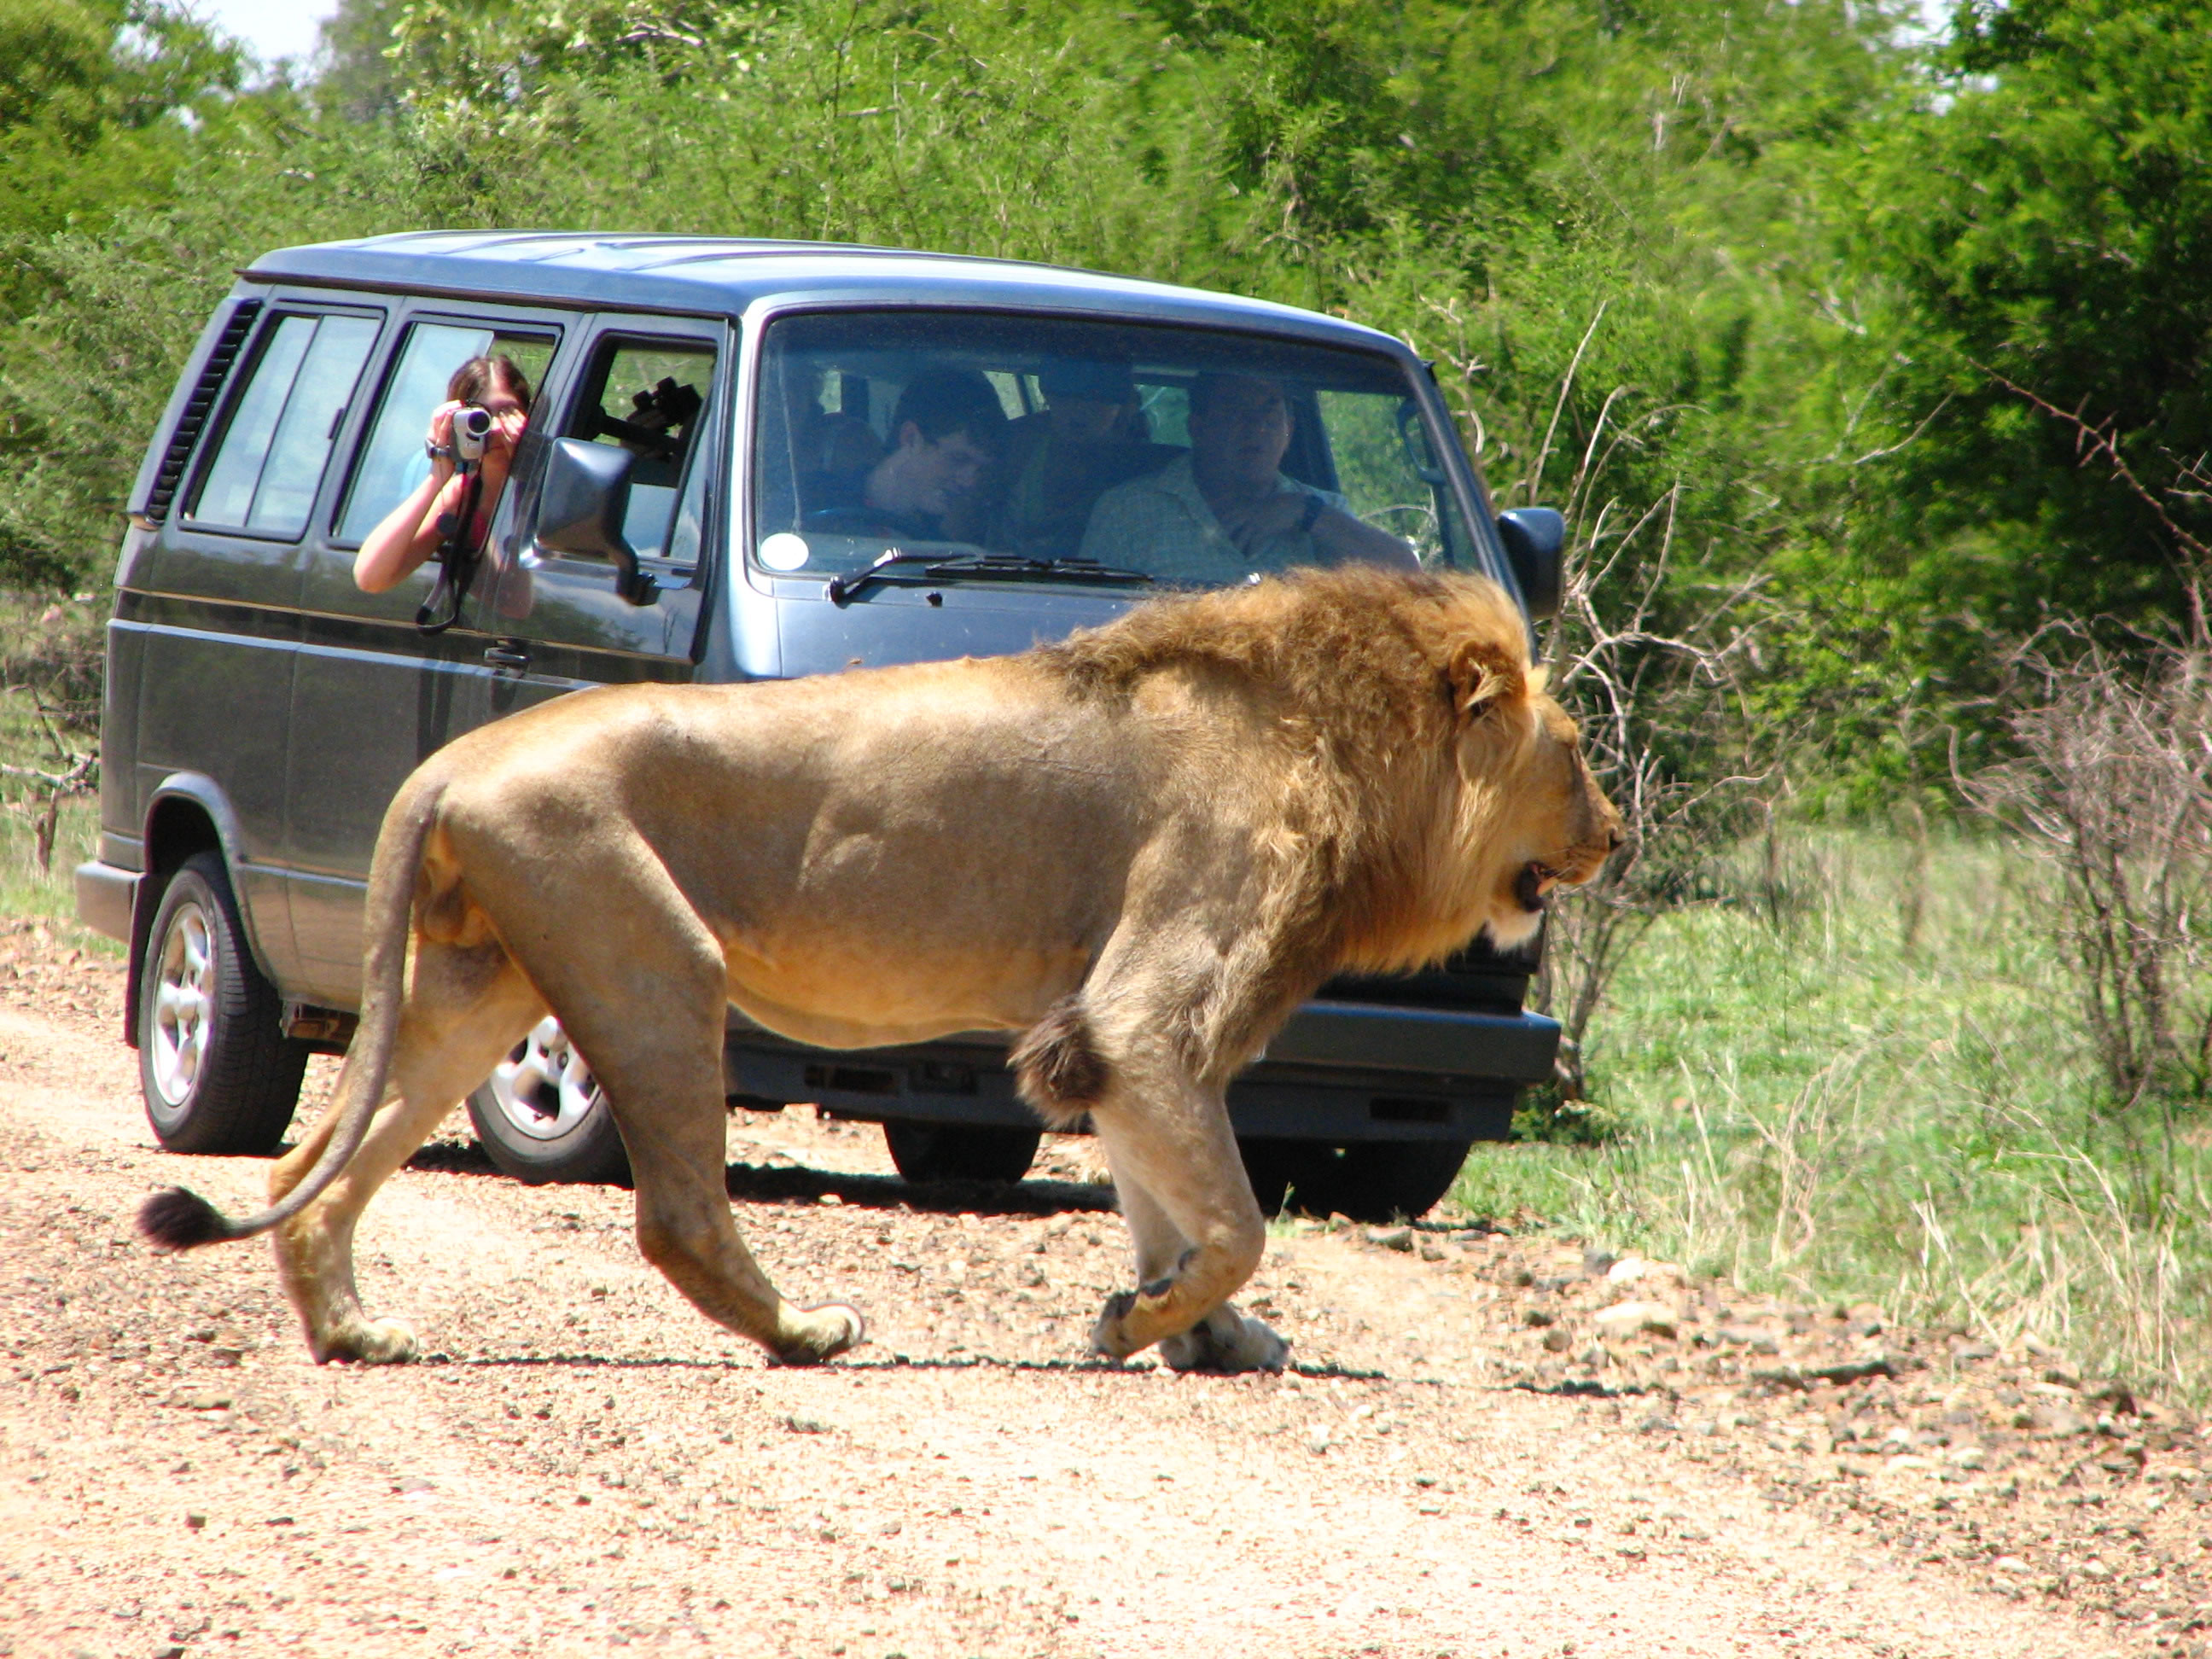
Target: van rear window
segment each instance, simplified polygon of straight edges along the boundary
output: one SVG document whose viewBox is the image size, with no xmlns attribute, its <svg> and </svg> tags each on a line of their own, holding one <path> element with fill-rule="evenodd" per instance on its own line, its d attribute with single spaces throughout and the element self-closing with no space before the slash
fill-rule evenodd
<svg viewBox="0 0 2212 1659">
<path fill-rule="evenodd" d="M 197 522 L 281 538 L 296 538 L 306 527 L 337 427 L 380 329 L 376 319 L 356 316 L 281 313 L 269 319 L 249 377 L 233 407 L 188 515 Z"/>
</svg>

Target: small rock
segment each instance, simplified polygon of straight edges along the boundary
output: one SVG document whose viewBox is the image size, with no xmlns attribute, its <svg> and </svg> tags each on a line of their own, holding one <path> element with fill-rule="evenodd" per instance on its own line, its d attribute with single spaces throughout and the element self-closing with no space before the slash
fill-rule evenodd
<svg viewBox="0 0 2212 1659">
<path fill-rule="evenodd" d="M 1573 1338 L 1571 1333 L 1565 1327 L 1554 1325 L 1546 1330 L 1541 1340 L 1541 1346 L 1547 1352 L 1556 1353 L 1564 1352 L 1572 1345 Z"/>
<path fill-rule="evenodd" d="M 1370 1228 L 1365 1230 L 1364 1236 L 1367 1243 L 1380 1248 L 1396 1251 L 1410 1253 L 1414 1249 L 1413 1231 L 1409 1225 L 1392 1228 Z"/>
<path fill-rule="evenodd" d="M 1533 1328 L 1544 1328 L 1553 1326 L 1556 1322 L 1556 1314 L 1550 1309 L 1532 1305 L 1524 1309 L 1522 1316 L 1525 1323 Z"/>
<path fill-rule="evenodd" d="M 1443 1250 L 1434 1243 L 1424 1238 L 1419 1244 L 1418 1255 L 1425 1261 L 1433 1263 L 1443 1261 L 1445 1258 Z"/>
<path fill-rule="evenodd" d="M 2025 1574 L 2033 1571 L 2031 1565 L 2023 1559 L 2014 1555 L 2002 1555 L 1996 1558 L 1990 1565 L 1993 1571 L 2002 1573 L 2014 1574 Z"/>
<path fill-rule="evenodd" d="M 2031 1414 L 2031 1423 L 2034 1433 L 2052 1437 L 2066 1437 L 2088 1432 L 2091 1426 L 2088 1421 L 2079 1413 L 2064 1406 L 2054 1405 L 2036 1405 Z"/>
<path fill-rule="evenodd" d="M 187 1528 L 196 1531 L 204 1528 L 209 1518 L 204 1511 L 187 1511 L 184 1518 Z"/>
<path fill-rule="evenodd" d="M 1325 1453 L 1332 1442 L 1328 1427 L 1322 1424 L 1316 1424 L 1309 1430 L 1308 1443 L 1310 1449 L 1317 1455 Z"/>
<path fill-rule="evenodd" d="M 1604 1275 L 1609 1282 L 1625 1284 L 1647 1280 L 1680 1279 L 1682 1271 L 1674 1264 L 1632 1256 L 1616 1261 Z"/>
<path fill-rule="evenodd" d="M 1593 1320 L 1601 1334 L 1619 1339 L 1645 1332 L 1670 1339 L 1677 1333 L 1677 1315 L 1668 1304 L 1648 1301 L 1632 1301 L 1617 1304 L 1597 1312 Z"/>
<path fill-rule="evenodd" d="M 1602 1249 L 1589 1249 L 1583 1253 L 1583 1271 L 1590 1277 L 1602 1277 L 1608 1274 L 1616 1263 L 1617 1258 Z"/>
<path fill-rule="evenodd" d="M 2120 1416 L 2141 1415 L 2137 1402 L 2127 1385 L 2117 1381 L 2107 1381 L 2085 1391 L 2085 1398 L 2094 1402 L 2106 1406 L 2113 1414 Z"/>
<path fill-rule="evenodd" d="M 1986 1454 L 1980 1446 L 1970 1444 L 1949 1448 L 1943 1455 L 1943 1461 L 1953 1467 L 1963 1470 L 1972 1471 L 1983 1469 L 1987 1466 Z"/>
</svg>

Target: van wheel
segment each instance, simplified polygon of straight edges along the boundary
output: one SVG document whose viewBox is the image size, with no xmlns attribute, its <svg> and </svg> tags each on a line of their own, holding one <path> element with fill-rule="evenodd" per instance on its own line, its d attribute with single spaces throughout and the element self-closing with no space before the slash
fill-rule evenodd
<svg viewBox="0 0 2212 1659">
<path fill-rule="evenodd" d="M 283 1036 L 282 1000 L 252 960 L 223 861 L 217 852 L 201 852 L 186 860 L 167 882 L 151 926 L 138 993 L 136 1024 L 143 1097 L 150 1126 L 163 1149 L 179 1153 L 264 1156 L 276 1151 L 293 1117 L 309 1052 L 307 1043 Z"/>
<path fill-rule="evenodd" d="M 975 1181 L 1012 1183 L 1022 1180 L 1029 1170 L 1041 1140 L 1042 1131 L 1032 1128 L 889 1121 L 882 1125 L 891 1158 L 903 1179 L 916 1183 Z"/>
<path fill-rule="evenodd" d="M 468 1113 L 479 1144 L 492 1163 L 504 1173 L 529 1184 L 569 1183 L 627 1184 L 630 1178 L 629 1161 L 613 1114 L 582 1056 L 569 1042 L 556 1018 L 546 1016 L 468 1098 Z"/>
<path fill-rule="evenodd" d="M 1444 1140 L 1368 1141 L 1337 1147 L 1318 1142 L 1255 1139 L 1239 1142 L 1248 1176 L 1262 1211 L 1272 1216 L 1285 1209 L 1321 1217 L 1338 1212 L 1352 1220 L 1373 1223 L 1421 1217 L 1449 1191 L 1473 1143 L 1471 1138 Z"/>
</svg>

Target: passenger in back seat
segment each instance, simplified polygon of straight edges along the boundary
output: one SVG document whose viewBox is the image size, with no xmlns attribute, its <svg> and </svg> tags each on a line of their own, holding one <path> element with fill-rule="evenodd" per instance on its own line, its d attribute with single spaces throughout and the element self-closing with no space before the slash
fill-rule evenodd
<svg viewBox="0 0 2212 1659">
<path fill-rule="evenodd" d="M 1048 363 L 1039 374 L 1047 407 L 1012 424 L 995 477 L 989 539 L 994 548 L 1045 559 L 1075 556 L 1093 506 L 1105 489 L 1164 466 L 1182 452 L 1150 442 L 1133 378 L 1124 364 L 1062 359 Z"/>
</svg>

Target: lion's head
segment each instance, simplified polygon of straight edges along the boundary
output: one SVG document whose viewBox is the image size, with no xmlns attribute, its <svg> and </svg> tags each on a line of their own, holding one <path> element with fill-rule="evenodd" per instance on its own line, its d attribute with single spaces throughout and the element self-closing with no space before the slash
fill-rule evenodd
<svg viewBox="0 0 2212 1659">
<path fill-rule="evenodd" d="M 1534 934 L 1553 888 L 1589 879 L 1621 838 L 1621 821 L 1585 765 L 1575 723 L 1545 690 L 1543 670 L 1531 665 L 1523 613 L 1495 582 L 1479 575 L 1407 575 L 1361 566 L 1300 573 L 1240 588 L 1157 601 L 1044 653 L 1079 689 L 1122 693 L 1145 675 L 1203 664 L 1231 673 L 1265 709 L 1285 761 L 1273 796 L 1297 822 L 1304 865 L 1285 878 L 1329 889 L 1317 906 L 1343 966 L 1387 973 L 1440 959 L 1482 931 L 1508 949 Z"/>
<path fill-rule="evenodd" d="M 1462 791 L 1455 814 L 1464 903 L 1480 911 L 1480 926 L 1500 948 L 1511 949 L 1535 933 L 1553 888 L 1591 880 L 1623 838 L 1622 821 L 1587 765 L 1576 723 L 1545 690 L 1546 671 L 1528 664 L 1522 630 L 1516 626 L 1504 640 L 1487 629 L 1455 647 L 1449 676 L 1460 721 L 1453 757 Z"/>
</svg>

